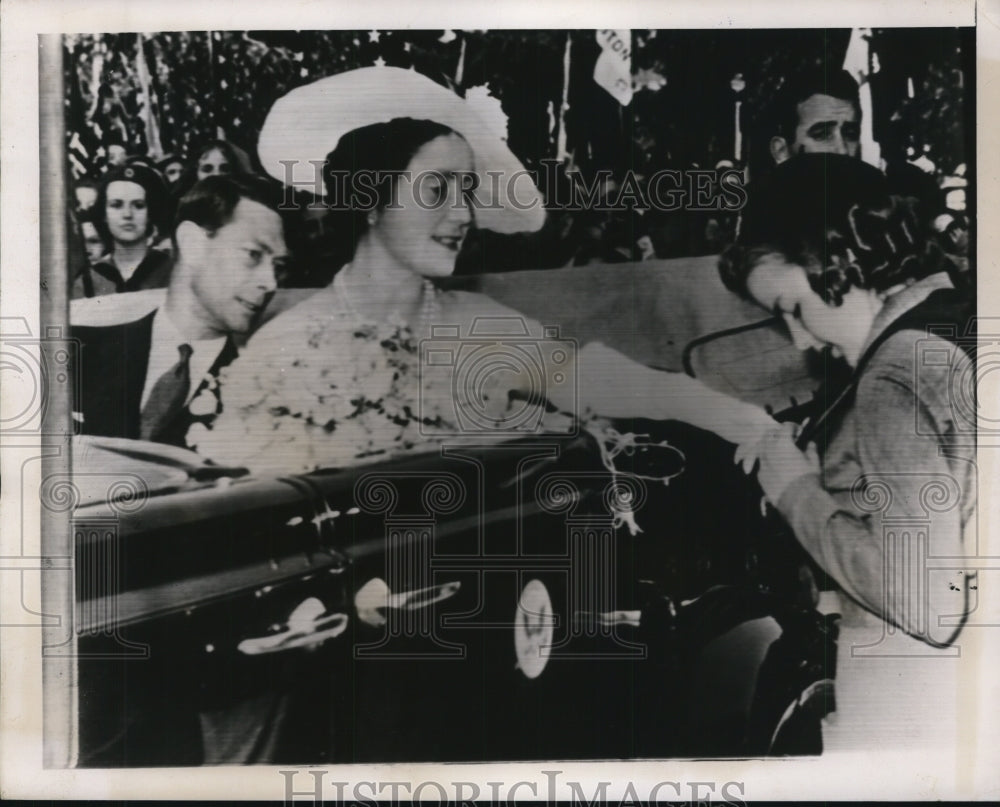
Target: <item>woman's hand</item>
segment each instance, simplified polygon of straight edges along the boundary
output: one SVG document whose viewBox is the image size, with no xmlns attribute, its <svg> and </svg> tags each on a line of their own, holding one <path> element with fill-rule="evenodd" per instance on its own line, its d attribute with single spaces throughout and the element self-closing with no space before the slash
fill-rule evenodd
<svg viewBox="0 0 1000 807">
<path fill-rule="evenodd" d="M 776 505 L 790 484 L 803 475 L 820 473 L 820 461 L 815 444 L 810 443 L 805 451 L 799 450 L 795 441 L 802 427 L 786 422 L 768 431 L 758 440 L 742 444 L 737 447 L 734 459 L 749 476 L 759 464 L 757 478 L 768 500 Z"/>
</svg>

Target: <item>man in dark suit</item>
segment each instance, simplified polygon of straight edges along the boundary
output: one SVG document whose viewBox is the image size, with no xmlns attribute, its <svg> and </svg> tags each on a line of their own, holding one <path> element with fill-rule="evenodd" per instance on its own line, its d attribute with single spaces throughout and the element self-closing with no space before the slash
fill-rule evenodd
<svg viewBox="0 0 1000 807">
<path fill-rule="evenodd" d="M 101 327 L 75 327 L 73 333 L 81 344 L 78 370 L 80 395 L 73 412 L 83 434 L 150 440 L 193 448 L 197 428 L 207 428 L 221 409 L 217 372 L 237 357 L 239 347 L 258 325 L 276 287 L 276 277 L 287 254 L 282 220 L 277 211 L 282 196 L 269 181 L 258 177 L 212 176 L 197 183 L 179 202 L 174 239 L 177 257 L 162 305 L 133 322 Z M 117 765 L 123 758 L 162 760 L 169 747 L 186 746 L 193 757 L 209 763 L 266 761 L 283 723 L 285 693 L 266 689 L 261 694 L 212 710 L 192 711 L 187 704 L 174 704 L 166 722 L 156 709 L 129 703 L 131 732 L 108 747 L 105 755 Z"/>
<path fill-rule="evenodd" d="M 237 357 L 239 346 L 257 325 L 275 289 L 277 273 L 287 255 L 282 220 L 277 211 L 280 195 L 269 181 L 256 177 L 214 176 L 197 183 L 179 204 L 174 237 L 177 257 L 163 305 L 142 318 L 124 324 L 105 327 L 76 327 L 72 334 L 80 340 L 79 399 L 73 409 L 80 433 L 157 441 L 185 447 L 196 423 L 205 429 L 222 407 L 216 380 L 219 370 Z"/>
</svg>

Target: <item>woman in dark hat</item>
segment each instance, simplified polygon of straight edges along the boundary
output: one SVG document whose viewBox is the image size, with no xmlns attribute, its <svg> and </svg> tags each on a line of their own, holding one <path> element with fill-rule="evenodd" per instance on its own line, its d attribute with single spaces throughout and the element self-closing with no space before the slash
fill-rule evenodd
<svg viewBox="0 0 1000 807">
<path fill-rule="evenodd" d="M 90 297 L 122 292 L 167 286 L 172 263 L 171 255 L 149 247 L 164 230 L 169 213 L 169 199 L 163 181 L 155 170 L 142 165 L 131 164 L 110 171 L 103 177 L 94 207 L 96 228 L 110 248 L 109 256 L 83 272 L 74 285 L 72 297 Z"/>
<path fill-rule="evenodd" d="M 751 188 L 738 243 L 723 254 L 719 271 L 726 286 L 783 318 L 796 347 L 821 352 L 830 377 L 837 363 L 846 362 L 850 378 L 819 392 L 817 412 L 802 428 L 787 423 L 736 452 L 747 471 L 759 461 L 757 478 L 767 497 L 791 527 L 800 543 L 837 584 L 837 609 L 842 615 L 837 665 L 837 722 L 823 731 L 826 748 L 951 747 L 955 737 L 955 662 L 946 658 L 970 608 L 971 572 L 932 573 L 927 559 L 973 555 L 976 498 L 974 364 L 961 343 L 972 313 L 971 301 L 950 283 L 947 259 L 923 230 L 913 200 L 891 195 L 882 173 L 858 160 L 834 155 L 801 155 L 779 166 L 763 187 Z"/>
</svg>

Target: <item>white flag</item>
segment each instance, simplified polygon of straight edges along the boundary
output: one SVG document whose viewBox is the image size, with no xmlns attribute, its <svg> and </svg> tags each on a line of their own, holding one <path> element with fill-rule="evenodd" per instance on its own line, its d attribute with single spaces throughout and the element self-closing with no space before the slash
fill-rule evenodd
<svg viewBox="0 0 1000 807">
<path fill-rule="evenodd" d="M 631 73 L 631 31 L 627 30 L 601 30 L 597 32 L 597 40 L 602 50 L 595 66 L 594 80 L 625 107 L 631 102 L 633 91 Z"/>
<path fill-rule="evenodd" d="M 855 28 L 852 32 L 844 63 L 844 69 L 854 77 L 860 85 L 859 96 L 861 112 L 861 136 L 860 141 L 861 159 L 877 168 L 881 167 L 881 156 L 880 147 L 873 134 L 873 112 L 869 65 L 870 39 L 872 35 L 871 28 Z M 877 72 L 876 65 L 871 72 Z"/>
<path fill-rule="evenodd" d="M 869 73 L 869 39 L 872 33 L 870 28 L 857 28 L 852 30 L 848 48 L 846 52 L 843 67 L 860 85 L 867 81 Z"/>
<path fill-rule="evenodd" d="M 163 157 L 163 151 L 159 133 L 158 123 L 153 105 L 155 91 L 152 86 L 144 51 L 144 39 L 141 32 L 138 36 L 138 45 L 136 59 L 136 70 L 142 92 L 142 99 L 140 113 L 145 125 L 148 154 L 157 160 Z"/>
</svg>

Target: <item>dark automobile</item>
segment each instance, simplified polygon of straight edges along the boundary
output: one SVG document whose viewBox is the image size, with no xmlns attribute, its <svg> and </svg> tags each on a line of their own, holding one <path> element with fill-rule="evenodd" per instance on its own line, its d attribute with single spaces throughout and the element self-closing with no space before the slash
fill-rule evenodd
<svg viewBox="0 0 1000 807">
<path fill-rule="evenodd" d="M 84 495 L 74 514 L 79 668 L 79 765 L 89 767 L 199 764 L 212 761 L 204 737 L 212 715 L 236 714 L 248 703 L 281 703 L 281 719 L 253 762 L 461 761 L 753 755 L 820 752 L 818 718 L 828 711 L 836 627 L 812 608 L 810 568 L 779 523 L 760 511 L 760 494 L 732 464 L 732 448 L 713 436 L 678 423 L 629 422 L 573 435 L 540 435 L 478 445 L 467 441 L 360 467 L 265 479 L 212 465 L 190 453 L 136 441 L 78 439 L 74 448 L 74 478 Z"/>
</svg>

